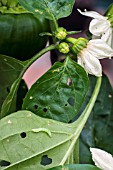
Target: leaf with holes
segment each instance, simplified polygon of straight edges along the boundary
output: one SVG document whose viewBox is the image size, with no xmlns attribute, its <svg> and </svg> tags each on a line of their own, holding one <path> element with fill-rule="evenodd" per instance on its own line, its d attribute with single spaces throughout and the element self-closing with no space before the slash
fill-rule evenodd
<svg viewBox="0 0 113 170">
<path fill-rule="evenodd" d="M 71 124 L 64 123 L 49 119 L 42 118 L 36 115 L 29 111 L 18 111 L 18 112 L 11 114 L 0 120 L 0 170 L 28 170 L 32 169 L 35 170 L 37 169 L 42 170 L 54 167 L 59 165 L 60 164 L 64 164 L 70 155 L 77 140 L 86 121 L 88 116 L 86 113 L 83 113 L 81 117 L 75 122 Z"/>
<path fill-rule="evenodd" d="M 29 11 L 30 11 L 36 14 L 37 15 L 42 15 L 46 18 L 52 20 L 55 18 L 57 20 L 61 18 L 69 16 L 71 14 L 73 6 L 75 2 L 75 0 L 69 0 L 71 1 L 63 0 L 37 0 L 33 1 L 35 0 L 18 0 L 21 5 Z"/>
<path fill-rule="evenodd" d="M 29 110 L 38 115 L 43 117 L 65 122 L 69 122 L 78 112 L 83 102 L 89 86 L 89 80 L 86 73 L 83 68 L 68 57 L 67 57 L 65 62 L 63 63 L 58 62 L 54 64 L 52 68 L 47 72 L 39 79 L 37 81 L 31 88 L 28 92 L 24 100 L 23 105 L 23 110 Z"/>
<path fill-rule="evenodd" d="M 0 110 L 2 105 L 2 104 L 9 93 L 10 91 L 11 86 L 13 83 L 17 78 L 23 68 L 24 67 L 22 62 L 13 58 L 3 55 L 0 55 Z"/>
<path fill-rule="evenodd" d="M 100 170 L 100 169 L 92 165 L 86 164 L 69 164 L 71 165 L 58 166 L 58 167 L 51 168 L 48 170 Z"/>
</svg>

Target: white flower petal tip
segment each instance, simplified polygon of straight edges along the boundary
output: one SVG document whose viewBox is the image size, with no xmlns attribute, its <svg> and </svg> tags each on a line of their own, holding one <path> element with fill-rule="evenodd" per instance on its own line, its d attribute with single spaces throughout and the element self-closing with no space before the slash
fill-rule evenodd
<svg viewBox="0 0 113 170">
<path fill-rule="evenodd" d="M 77 8 L 77 11 L 80 12 L 81 12 L 81 10 Z"/>
<path fill-rule="evenodd" d="M 107 152 L 100 149 L 94 148 L 90 148 L 91 154 L 92 154 L 92 158 L 95 163 L 95 165 L 99 168 L 103 170 L 113 170 L 113 158 L 111 154 L 107 153 Z"/>
<path fill-rule="evenodd" d="M 77 9 L 79 13 L 85 16 L 91 17 L 96 19 L 100 19 L 98 20 L 102 19 L 107 20 L 107 17 L 103 16 L 97 12 L 95 11 L 87 11 L 85 8 L 83 12 L 79 9 Z"/>
</svg>

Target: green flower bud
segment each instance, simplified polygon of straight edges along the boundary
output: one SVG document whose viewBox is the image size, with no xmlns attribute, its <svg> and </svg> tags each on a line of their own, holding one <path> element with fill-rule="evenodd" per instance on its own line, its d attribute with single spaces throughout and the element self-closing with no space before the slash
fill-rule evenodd
<svg viewBox="0 0 113 170">
<path fill-rule="evenodd" d="M 78 53 L 84 49 L 85 48 L 86 48 L 88 41 L 87 39 L 83 38 L 78 38 L 74 44 L 73 44 L 72 48 L 71 48 L 73 53 L 77 55 L 78 55 Z"/>
<path fill-rule="evenodd" d="M 59 40 L 62 40 L 66 38 L 67 34 L 66 28 L 65 30 L 63 27 L 61 27 L 57 29 L 55 33 L 55 37 Z"/>
<path fill-rule="evenodd" d="M 63 42 L 61 43 L 60 43 L 58 47 L 59 51 L 60 52 L 64 54 L 66 54 L 70 51 L 69 46 L 67 43 Z"/>
</svg>

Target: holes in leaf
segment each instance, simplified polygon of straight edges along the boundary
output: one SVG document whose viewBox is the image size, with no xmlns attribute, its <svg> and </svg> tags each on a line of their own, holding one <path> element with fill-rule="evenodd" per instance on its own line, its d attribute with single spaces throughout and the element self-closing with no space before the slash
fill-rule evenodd
<svg viewBox="0 0 113 170">
<path fill-rule="evenodd" d="M 67 104 L 65 104 L 65 107 L 67 107 Z"/>
<path fill-rule="evenodd" d="M 75 100 L 71 97 L 70 97 L 67 102 L 72 106 L 74 106 Z"/>
<path fill-rule="evenodd" d="M 72 83 L 70 78 L 68 78 L 67 83 L 68 86 L 72 85 L 70 84 Z"/>
<path fill-rule="evenodd" d="M 11 163 L 5 160 L 0 160 L 0 165 L 1 167 L 8 166 L 11 164 Z"/>
<path fill-rule="evenodd" d="M 48 155 L 44 155 L 41 157 L 41 161 L 40 164 L 44 166 L 48 165 L 52 163 L 52 159 L 47 157 L 49 156 Z"/>
<path fill-rule="evenodd" d="M 6 89 L 8 93 L 10 92 L 10 88 L 8 86 Z"/>
<path fill-rule="evenodd" d="M 23 132 L 20 134 L 21 138 L 26 138 L 26 136 L 27 136 L 25 132 Z"/>
<path fill-rule="evenodd" d="M 38 109 L 38 105 L 34 105 L 34 109 L 37 110 Z"/>
<path fill-rule="evenodd" d="M 46 112 L 47 112 L 47 108 L 44 108 L 43 111 Z"/>
</svg>

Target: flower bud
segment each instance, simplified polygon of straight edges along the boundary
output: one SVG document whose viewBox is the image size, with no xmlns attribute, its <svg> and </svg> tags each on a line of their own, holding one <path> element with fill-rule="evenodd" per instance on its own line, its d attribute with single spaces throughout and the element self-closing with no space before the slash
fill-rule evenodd
<svg viewBox="0 0 113 170">
<path fill-rule="evenodd" d="M 63 27 L 61 27 L 57 29 L 55 33 L 55 37 L 59 40 L 62 40 L 66 38 L 67 34 L 66 28 L 65 30 Z"/>
<path fill-rule="evenodd" d="M 69 46 L 67 43 L 63 42 L 61 43 L 60 43 L 58 47 L 59 51 L 60 52 L 64 54 L 66 54 L 70 51 Z"/>
<path fill-rule="evenodd" d="M 87 39 L 83 38 L 78 38 L 76 42 L 73 44 L 72 48 L 71 48 L 73 53 L 77 55 L 77 54 L 85 48 L 86 48 L 88 41 Z"/>
</svg>

